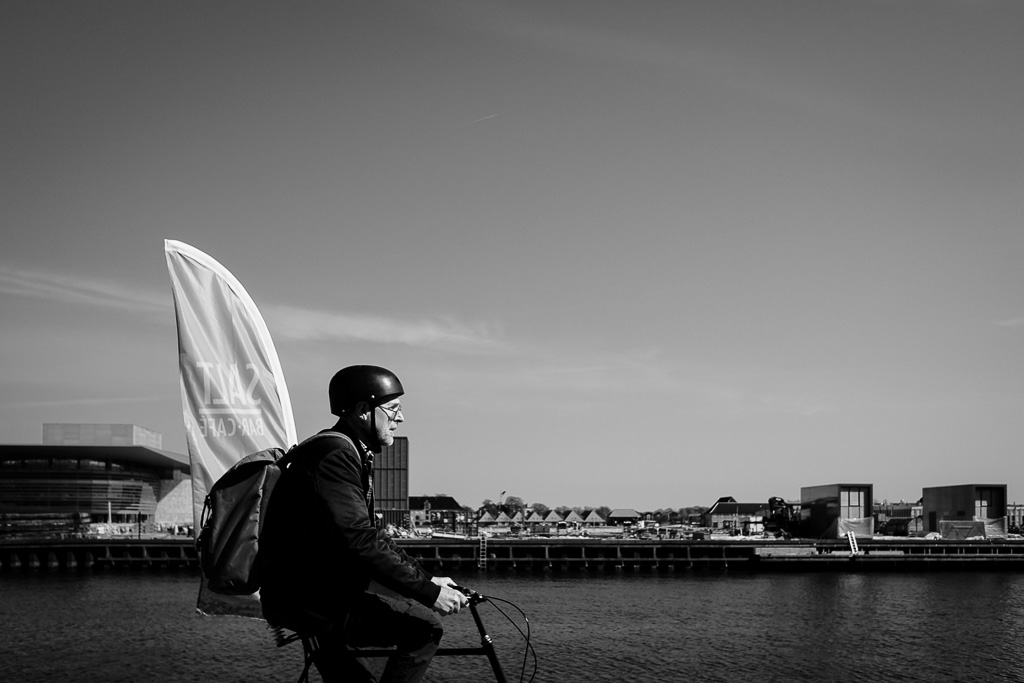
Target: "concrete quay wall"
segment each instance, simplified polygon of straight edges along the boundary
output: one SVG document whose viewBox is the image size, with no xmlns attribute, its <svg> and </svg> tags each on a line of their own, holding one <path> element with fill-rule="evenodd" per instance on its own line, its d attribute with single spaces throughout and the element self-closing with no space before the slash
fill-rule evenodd
<svg viewBox="0 0 1024 683">
<path fill-rule="evenodd" d="M 19 571 L 88 570 L 108 568 L 130 568 L 198 569 L 198 557 L 192 538 L 181 537 L 165 539 L 42 539 L 7 541 L 0 541 L 0 572 Z"/>
<path fill-rule="evenodd" d="M 480 541 L 405 539 L 402 544 L 405 551 L 436 573 L 474 568 L 503 571 L 622 571 L 653 572 L 697 570 L 796 571 L 836 570 L 840 571 L 948 569 L 1024 569 L 1024 541 L 925 541 L 921 539 L 862 539 L 855 554 L 846 540 L 810 541 L 779 541 L 763 539 L 654 540 L 630 539 L 527 538 Z"/>
<path fill-rule="evenodd" d="M 762 539 L 667 540 L 567 538 L 492 538 L 482 542 L 478 539 L 397 539 L 400 546 L 433 573 L 463 573 L 470 571 L 531 572 L 664 572 L 699 570 L 779 571 L 962 570 L 1024 570 L 1024 540 L 930 541 L 919 539 L 861 539 L 855 554 L 846 541 L 778 541 Z M 198 570 L 197 554 L 192 539 L 179 537 L 151 539 L 43 539 L 0 542 L 0 573 L 15 571 L 77 571 L 128 568 L 186 570 Z"/>
</svg>

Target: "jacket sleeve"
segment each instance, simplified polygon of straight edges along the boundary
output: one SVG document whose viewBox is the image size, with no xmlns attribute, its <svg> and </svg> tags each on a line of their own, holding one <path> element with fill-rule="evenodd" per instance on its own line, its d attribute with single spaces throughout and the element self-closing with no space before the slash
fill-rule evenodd
<svg viewBox="0 0 1024 683">
<path fill-rule="evenodd" d="M 415 565 L 404 552 L 398 549 L 387 535 L 379 532 L 369 518 L 362 483 L 361 461 L 359 455 L 349 447 L 340 445 L 326 454 L 317 466 L 314 479 L 317 492 L 327 507 L 338 537 L 331 539 L 345 549 L 345 561 L 357 563 L 376 581 L 406 597 L 413 599 L 429 607 L 433 606 L 440 592 L 440 587 L 432 583 L 429 576 Z"/>
<path fill-rule="evenodd" d="M 391 537 L 381 530 L 379 533 L 382 543 L 383 542 L 402 559 L 409 564 L 413 566 L 422 574 L 427 578 L 431 579 L 433 575 L 422 567 L 418 560 L 408 555 L 405 550 L 396 544 L 392 537 Z"/>
</svg>

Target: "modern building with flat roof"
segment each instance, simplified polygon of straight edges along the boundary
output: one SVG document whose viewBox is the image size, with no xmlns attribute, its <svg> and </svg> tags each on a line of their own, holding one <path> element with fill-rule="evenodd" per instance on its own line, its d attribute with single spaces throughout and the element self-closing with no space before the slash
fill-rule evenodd
<svg viewBox="0 0 1024 683">
<path fill-rule="evenodd" d="M 145 525 L 149 528 L 174 526 L 189 527 L 193 525 L 193 511 L 189 456 L 163 449 L 161 434 L 132 424 L 47 423 L 42 426 L 42 444 L 0 445 L 0 534 L 24 530 L 70 530 L 84 523 L 95 523 Z M 409 437 L 396 437 L 393 445 L 385 448 L 375 459 L 374 496 L 376 510 L 384 524 L 409 527 L 408 473 Z"/>
<path fill-rule="evenodd" d="M 69 522 L 73 526 L 91 522 L 156 526 L 192 525 L 192 504 L 189 456 L 161 449 L 161 434 L 129 424 L 44 424 L 42 444 L 18 445 L 0 445 L 0 531 L 16 532 L 20 530 L 66 530 Z"/>
<path fill-rule="evenodd" d="M 392 445 L 383 448 L 380 454 L 374 458 L 374 490 L 375 512 L 380 515 L 382 524 L 390 524 L 400 527 L 411 527 L 409 499 L 409 439 L 404 436 L 396 436 Z"/>
<path fill-rule="evenodd" d="M 942 522 L 983 522 L 1005 518 L 1007 514 L 1007 486 L 1003 484 L 963 484 L 950 486 L 928 487 L 923 489 L 922 501 L 925 533 L 942 532 Z"/>
<path fill-rule="evenodd" d="M 874 533 L 873 502 L 873 485 L 861 483 L 841 483 L 806 487 L 801 487 L 800 535 L 809 538 L 837 538 L 853 530 L 858 535 L 870 535 Z"/>
</svg>

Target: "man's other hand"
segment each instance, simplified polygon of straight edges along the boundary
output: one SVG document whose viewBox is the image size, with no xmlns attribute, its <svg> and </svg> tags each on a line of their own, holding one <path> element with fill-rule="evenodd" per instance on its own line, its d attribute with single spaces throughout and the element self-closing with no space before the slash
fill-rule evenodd
<svg viewBox="0 0 1024 683">
<path fill-rule="evenodd" d="M 447 586 L 451 587 L 457 585 L 451 578 L 447 577 L 432 577 L 431 580 L 434 584 L 442 587 Z"/>
<path fill-rule="evenodd" d="M 446 585 L 441 585 L 441 590 L 433 606 L 434 611 L 443 616 L 457 613 L 468 604 L 468 598 L 460 592 Z"/>
</svg>

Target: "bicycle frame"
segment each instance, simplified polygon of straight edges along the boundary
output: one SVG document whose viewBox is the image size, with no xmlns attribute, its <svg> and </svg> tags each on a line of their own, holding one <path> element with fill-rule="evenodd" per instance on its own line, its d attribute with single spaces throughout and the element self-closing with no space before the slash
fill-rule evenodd
<svg viewBox="0 0 1024 683">
<path fill-rule="evenodd" d="M 490 636 L 486 631 L 478 610 L 478 605 L 488 599 L 474 592 L 469 598 L 469 607 L 480 635 L 481 643 L 479 647 L 448 648 L 439 648 L 433 656 L 462 656 L 481 655 L 486 656 L 490 664 L 497 683 L 507 683 Z M 308 682 L 308 674 L 319 648 L 316 635 L 295 633 L 289 636 L 278 635 L 279 628 L 275 628 L 275 638 L 279 647 L 295 640 L 301 640 L 304 652 L 304 668 L 297 683 Z M 349 651 L 349 655 L 357 658 L 390 657 L 395 654 L 395 649 L 354 649 Z"/>
</svg>

